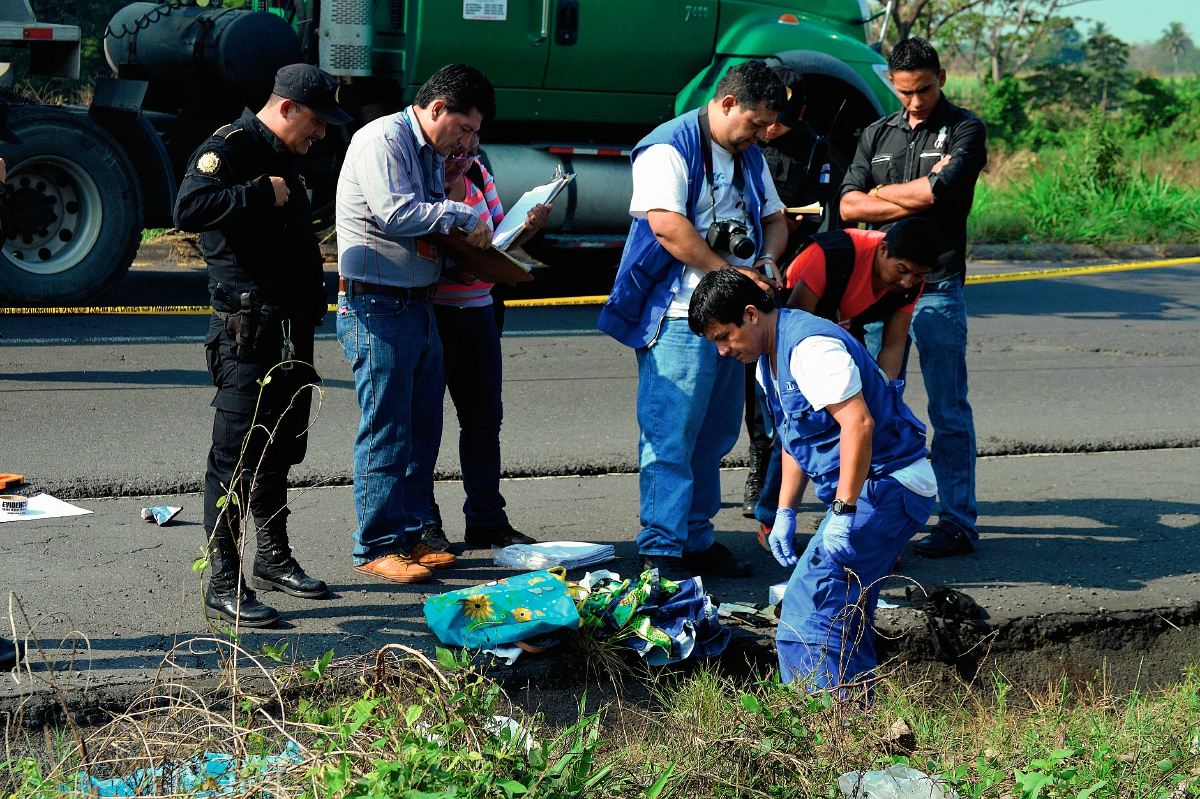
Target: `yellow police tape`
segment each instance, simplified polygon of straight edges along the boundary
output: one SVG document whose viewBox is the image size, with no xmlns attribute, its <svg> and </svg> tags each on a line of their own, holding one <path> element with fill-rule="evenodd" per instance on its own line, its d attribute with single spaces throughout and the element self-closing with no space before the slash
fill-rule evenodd
<svg viewBox="0 0 1200 799">
<path fill-rule="evenodd" d="M 969 275 L 965 278 L 967 285 L 1076 276 L 1187 265 L 1200 263 L 1200 258 L 1192 257 L 1139 262 L 1017 271 L 1013 272 Z M 156 306 L 93 306 L 71 307 L 0 307 L 0 316 L 106 315 L 208 315 L 212 309 L 208 306 L 160 305 Z M 590 295 L 586 296 L 512 300 L 504 300 L 505 307 L 526 307 L 585 306 L 603 305 L 608 295 Z M 327 310 L 335 312 L 337 305 L 330 304 Z"/>
<path fill-rule="evenodd" d="M 969 275 L 965 278 L 967 284 L 991 283 L 1107 273 L 1157 268 L 1200 263 L 1200 258 L 1190 257 L 1149 261 L 1087 266 L 1031 270 L 1013 272 Z"/>
</svg>

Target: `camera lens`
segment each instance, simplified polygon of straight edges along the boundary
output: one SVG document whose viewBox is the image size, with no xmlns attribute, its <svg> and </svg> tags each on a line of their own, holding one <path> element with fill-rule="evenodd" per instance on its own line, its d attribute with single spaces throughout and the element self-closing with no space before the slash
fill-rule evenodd
<svg viewBox="0 0 1200 799">
<path fill-rule="evenodd" d="M 753 240 L 747 235 L 743 233 L 732 233 L 729 240 L 731 254 L 740 259 L 746 259 L 753 256 L 756 248 Z"/>
</svg>

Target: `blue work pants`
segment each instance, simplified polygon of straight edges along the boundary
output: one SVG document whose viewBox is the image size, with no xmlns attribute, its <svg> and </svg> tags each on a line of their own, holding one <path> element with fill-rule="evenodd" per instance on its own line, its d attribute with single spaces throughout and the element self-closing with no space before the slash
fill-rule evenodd
<svg viewBox="0 0 1200 799">
<path fill-rule="evenodd" d="M 935 499 L 914 493 L 889 476 L 865 481 L 849 537 L 856 556 L 847 564 L 830 559 L 823 546 L 823 532 L 833 512 L 829 511 L 800 558 L 786 587 L 776 639 L 782 679 L 786 684 L 796 681 L 807 691 L 827 689 L 869 678 L 877 664 L 873 623 L 879 592 L 906 543 L 925 525 L 932 511 Z"/>
</svg>

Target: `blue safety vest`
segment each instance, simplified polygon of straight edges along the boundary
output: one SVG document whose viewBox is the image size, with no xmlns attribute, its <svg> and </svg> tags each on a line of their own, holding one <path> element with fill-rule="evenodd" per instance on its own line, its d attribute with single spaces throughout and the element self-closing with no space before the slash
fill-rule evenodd
<svg viewBox="0 0 1200 799">
<path fill-rule="evenodd" d="M 627 346 L 638 348 L 648 346 L 657 336 L 664 314 L 681 284 L 684 264 L 676 259 L 659 243 L 647 220 L 635 218 L 632 223 L 613 288 L 599 316 L 598 328 Z M 691 178 L 688 185 L 687 216 L 694 226 L 699 197 L 705 173 L 697 108 L 659 126 L 639 142 L 631 154 L 631 163 L 649 146 L 666 143 L 681 152 Z M 766 192 L 763 184 L 764 158 L 760 149 L 755 146 L 741 154 L 745 186 L 744 200 L 747 216 L 760 247 L 763 239 L 761 221 Z"/>
<path fill-rule="evenodd" d="M 850 333 L 834 323 L 800 310 L 780 310 L 776 329 L 777 379 L 772 378 L 769 356 L 763 355 L 759 362 L 767 381 L 767 393 L 774 423 L 785 449 L 812 480 L 819 499 L 827 504 L 835 499 L 840 467 L 840 425 L 826 409 L 816 410 L 800 390 L 790 371 L 790 356 L 795 347 L 810 336 L 828 336 L 843 343 L 860 372 L 863 398 L 874 421 L 870 479 L 888 475 L 927 456 L 925 426 L 913 414 L 902 399 L 903 381 L 889 381 L 865 348 Z"/>
</svg>

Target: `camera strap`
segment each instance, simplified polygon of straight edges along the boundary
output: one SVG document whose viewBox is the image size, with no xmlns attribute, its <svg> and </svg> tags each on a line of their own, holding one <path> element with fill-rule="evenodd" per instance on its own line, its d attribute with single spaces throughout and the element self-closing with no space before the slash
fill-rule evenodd
<svg viewBox="0 0 1200 799">
<path fill-rule="evenodd" d="M 707 104 L 699 110 L 698 123 L 700 133 L 702 157 L 705 169 L 705 175 L 709 184 L 714 220 L 716 216 L 715 177 L 712 150 L 712 140 L 709 122 Z M 733 153 L 734 166 L 733 187 L 744 196 L 745 180 L 742 170 L 742 153 Z"/>
</svg>

